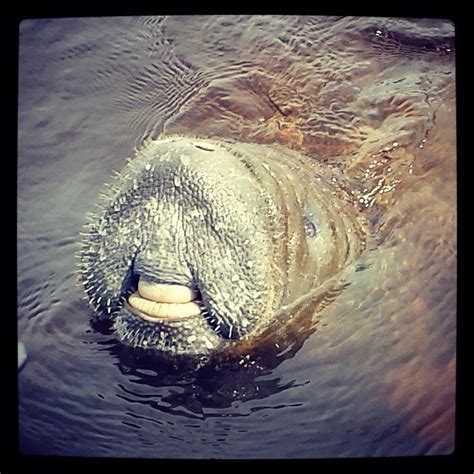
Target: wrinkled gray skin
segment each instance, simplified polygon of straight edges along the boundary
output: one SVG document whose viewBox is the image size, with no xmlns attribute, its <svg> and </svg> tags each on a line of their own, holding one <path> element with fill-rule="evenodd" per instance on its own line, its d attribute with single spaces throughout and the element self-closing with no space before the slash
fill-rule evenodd
<svg viewBox="0 0 474 474">
<path fill-rule="evenodd" d="M 80 254 L 80 278 L 97 319 L 112 319 L 119 339 L 129 345 L 179 355 L 207 354 L 231 347 L 240 341 L 250 341 L 266 328 L 277 313 L 339 271 L 355 257 L 361 248 L 360 230 L 356 221 L 346 209 L 351 206 L 351 196 L 344 188 L 339 175 L 322 174 L 319 164 L 307 157 L 282 147 L 176 136 L 169 136 L 147 143 L 127 165 L 103 199 L 101 211 L 91 216 Z M 199 289 L 203 314 L 185 320 L 154 323 L 139 319 L 124 306 L 126 299 L 136 288 L 138 278 L 158 283 L 176 283 Z"/>
</svg>

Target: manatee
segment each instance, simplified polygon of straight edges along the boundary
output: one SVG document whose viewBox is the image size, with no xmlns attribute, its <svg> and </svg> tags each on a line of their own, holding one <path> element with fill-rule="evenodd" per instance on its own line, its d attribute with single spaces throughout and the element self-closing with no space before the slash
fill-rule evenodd
<svg viewBox="0 0 474 474">
<path fill-rule="evenodd" d="M 147 141 L 120 173 L 102 196 L 98 211 L 90 215 L 81 243 L 79 277 L 93 311 L 93 319 L 110 321 L 119 339 L 126 345 L 171 355 L 209 355 L 254 343 L 289 308 L 302 300 L 356 259 L 365 246 L 364 229 L 349 185 L 336 169 L 329 170 L 309 156 L 281 145 L 269 145 L 182 135 L 170 135 Z"/>
</svg>

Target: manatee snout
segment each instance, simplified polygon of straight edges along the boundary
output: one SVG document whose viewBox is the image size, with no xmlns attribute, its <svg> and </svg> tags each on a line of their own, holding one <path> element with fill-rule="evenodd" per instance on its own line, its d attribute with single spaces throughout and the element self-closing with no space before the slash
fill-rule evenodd
<svg viewBox="0 0 474 474">
<path fill-rule="evenodd" d="M 96 317 L 112 319 L 119 339 L 132 346 L 178 354 L 207 354 L 255 336 L 267 326 L 278 309 L 304 294 L 343 266 L 352 255 L 346 231 L 347 223 L 321 198 L 331 190 L 312 192 L 310 185 L 315 186 L 317 170 L 300 155 L 261 145 L 177 137 L 169 137 L 149 142 L 125 168 L 103 198 L 101 211 L 90 218 L 80 254 L 80 278 Z"/>
</svg>

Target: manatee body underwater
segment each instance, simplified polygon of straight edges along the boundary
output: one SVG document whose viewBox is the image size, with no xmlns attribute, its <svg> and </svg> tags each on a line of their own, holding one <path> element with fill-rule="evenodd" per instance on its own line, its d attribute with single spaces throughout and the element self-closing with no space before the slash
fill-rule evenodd
<svg viewBox="0 0 474 474">
<path fill-rule="evenodd" d="M 174 355 L 200 355 L 218 352 L 253 340 L 271 325 L 277 314 L 336 274 L 356 257 L 364 247 L 363 230 L 354 213 L 353 198 L 339 173 L 329 172 L 311 158 L 279 145 L 267 145 L 182 136 L 171 136 L 148 142 L 119 174 L 115 182 L 103 197 L 100 212 L 90 216 L 80 255 L 80 278 L 97 319 L 113 321 L 118 338 L 129 346 L 159 351 Z"/>
</svg>

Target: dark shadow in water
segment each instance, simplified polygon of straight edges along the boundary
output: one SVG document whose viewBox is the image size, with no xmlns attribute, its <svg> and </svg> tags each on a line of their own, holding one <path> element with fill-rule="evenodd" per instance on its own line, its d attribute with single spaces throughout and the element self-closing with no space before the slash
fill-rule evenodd
<svg viewBox="0 0 474 474">
<path fill-rule="evenodd" d="M 200 358 L 182 357 L 171 359 L 161 354 L 127 347 L 115 340 L 98 342 L 117 360 L 116 364 L 120 371 L 127 379 L 117 387 L 123 392 L 118 397 L 132 403 L 144 403 L 164 412 L 202 418 L 209 416 L 222 416 L 214 410 L 229 408 L 237 401 L 264 399 L 272 395 L 300 385 L 295 381 L 283 382 L 279 376 L 272 376 L 272 371 L 283 361 L 294 356 L 304 342 L 303 339 L 282 351 L 274 346 L 273 355 L 269 350 L 265 353 L 258 351 L 244 355 L 229 354 L 208 358 Z M 248 416 L 242 413 L 229 413 L 225 416 Z M 304 340 L 314 331 L 315 327 L 306 331 Z M 152 388 L 148 395 L 143 395 L 143 388 Z M 133 384 L 141 386 L 134 390 Z"/>
<path fill-rule="evenodd" d="M 116 396 L 129 402 L 145 404 L 164 412 L 202 418 L 210 416 L 223 416 L 214 410 L 229 408 L 236 402 L 263 399 L 285 390 L 303 385 L 309 382 L 285 381 L 272 373 L 283 361 L 293 358 L 311 335 L 316 331 L 318 322 L 317 316 L 320 310 L 332 302 L 348 285 L 338 283 L 330 287 L 324 294 L 310 299 L 302 303 L 289 314 L 281 316 L 252 346 L 238 346 L 234 351 L 209 357 L 170 357 L 160 353 L 147 350 L 130 348 L 113 339 L 98 342 L 113 356 L 120 371 L 126 378 L 126 386 L 120 383 L 118 387 L 123 393 Z M 93 328 L 105 335 L 112 335 L 112 330 L 110 324 L 95 321 Z M 251 413 L 227 412 L 224 416 L 247 416 Z M 150 386 L 153 390 L 144 395 L 142 390 Z M 138 385 L 137 390 L 133 390 L 133 385 Z"/>
</svg>

